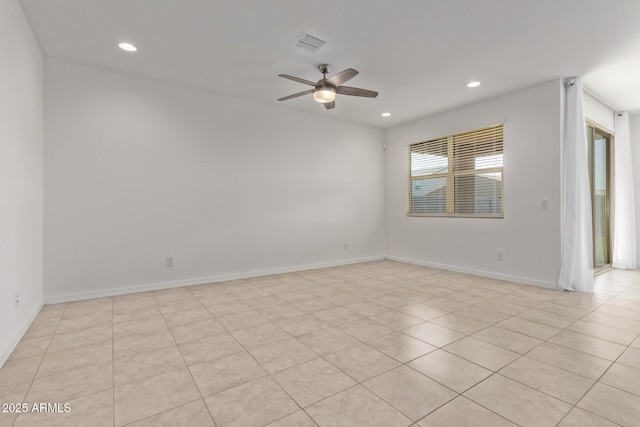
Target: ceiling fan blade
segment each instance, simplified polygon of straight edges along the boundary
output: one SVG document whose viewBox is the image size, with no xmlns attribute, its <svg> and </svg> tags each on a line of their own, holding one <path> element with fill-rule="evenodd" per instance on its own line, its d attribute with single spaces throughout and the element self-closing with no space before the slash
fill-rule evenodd
<svg viewBox="0 0 640 427">
<path fill-rule="evenodd" d="M 330 101 L 332 102 L 324 103 L 325 108 L 327 109 L 331 109 L 335 108 L 335 101 Z"/>
<path fill-rule="evenodd" d="M 294 94 L 278 99 L 278 101 L 282 101 L 294 98 L 305 95 L 313 93 L 314 90 L 312 89 L 305 91 Z"/>
<path fill-rule="evenodd" d="M 369 97 L 374 98 L 378 96 L 378 92 L 364 89 L 346 86 L 338 86 L 336 89 L 336 93 L 345 95 L 365 97 Z"/>
<path fill-rule="evenodd" d="M 300 78 L 297 77 L 284 74 L 279 74 L 278 76 L 291 80 L 305 84 L 316 87 L 315 86 L 318 84 L 315 82 L 314 82 Z"/>
<path fill-rule="evenodd" d="M 348 81 L 354 77 L 359 73 L 356 69 L 349 68 L 335 75 L 328 79 L 329 83 L 335 86 L 339 86 Z"/>
</svg>

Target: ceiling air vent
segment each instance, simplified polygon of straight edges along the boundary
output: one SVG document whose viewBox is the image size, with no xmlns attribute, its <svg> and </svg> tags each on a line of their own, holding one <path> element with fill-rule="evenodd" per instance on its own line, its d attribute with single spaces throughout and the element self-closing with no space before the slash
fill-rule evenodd
<svg viewBox="0 0 640 427">
<path fill-rule="evenodd" d="M 304 32 L 297 36 L 290 45 L 294 47 L 298 48 L 314 53 L 327 43 L 326 42 L 314 36 L 308 34 Z"/>
</svg>

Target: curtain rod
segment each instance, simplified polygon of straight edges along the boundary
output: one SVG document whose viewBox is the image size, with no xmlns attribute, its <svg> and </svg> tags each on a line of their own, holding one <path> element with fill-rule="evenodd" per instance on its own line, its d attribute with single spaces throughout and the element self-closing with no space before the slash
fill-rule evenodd
<svg viewBox="0 0 640 427">
<path fill-rule="evenodd" d="M 614 107 L 589 88 L 583 85 L 583 89 L 584 93 L 585 93 L 599 102 L 603 105 L 611 110 L 615 113 L 619 113 L 617 112 L 621 111 Z"/>
</svg>

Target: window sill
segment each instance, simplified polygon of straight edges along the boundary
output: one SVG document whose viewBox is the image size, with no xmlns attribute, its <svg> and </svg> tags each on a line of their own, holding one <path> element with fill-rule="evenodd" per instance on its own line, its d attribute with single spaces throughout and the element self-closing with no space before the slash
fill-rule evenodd
<svg viewBox="0 0 640 427">
<path fill-rule="evenodd" d="M 504 214 L 443 214 L 428 214 L 410 213 L 410 212 L 405 215 L 408 217 L 424 217 L 447 218 L 470 218 L 493 219 L 504 219 Z"/>
</svg>

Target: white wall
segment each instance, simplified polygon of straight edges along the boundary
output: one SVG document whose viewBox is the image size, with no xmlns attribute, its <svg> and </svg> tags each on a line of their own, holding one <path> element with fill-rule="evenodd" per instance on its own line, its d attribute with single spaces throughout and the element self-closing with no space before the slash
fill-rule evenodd
<svg viewBox="0 0 640 427">
<path fill-rule="evenodd" d="M 45 113 L 47 142 L 45 150 L 45 296 L 46 302 L 111 294 L 149 287 L 171 286 L 384 257 L 384 173 L 383 130 L 366 127 L 121 74 L 54 59 L 45 60 Z M 165 257 L 175 257 L 175 268 L 166 268 Z"/>
<path fill-rule="evenodd" d="M 17 0 L 3 0 L 0 4 L 0 325 L 0 366 L 3 364 L 41 307 L 43 299 L 42 259 L 43 173 L 43 91 L 42 54 Z M 19 293 L 20 303 L 15 306 L 15 293 Z"/>
<path fill-rule="evenodd" d="M 560 241 L 561 91 L 561 84 L 558 79 L 543 84 L 418 120 L 389 129 L 386 134 L 386 220 L 387 256 L 391 258 L 482 275 L 555 288 L 560 268 Z M 504 120 L 504 219 L 408 217 L 408 144 L 499 123 Z M 542 200 L 548 200 L 548 210 L 540 210 Z M 504 261 L 496 260 L 499 251 L 504 253 Z"/>
<path fill-rule="evenodd" d="M 632 158 L 633 181 L 635 202 L 636 224 L 637 264 L 640 265 L 640 114 L 630 116 L 630 134 Z"/>
</svg>

